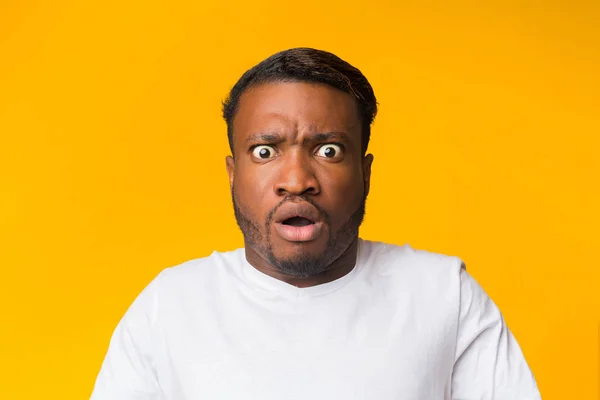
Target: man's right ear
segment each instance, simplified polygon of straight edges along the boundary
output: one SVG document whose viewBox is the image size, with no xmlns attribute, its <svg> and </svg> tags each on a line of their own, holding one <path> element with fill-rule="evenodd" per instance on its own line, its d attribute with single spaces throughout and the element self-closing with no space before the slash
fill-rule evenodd
<svg viewBox="0 0 600 400">
<path fill-rule="evenodd" d="M 228 176 L 229 177 L 230 189 L 233 187 L 234 175 L 234 171 L 235 161 L 233 157 L 234 156 L 227 156 L 226 159 L 226 165 Z"/>
</svg>

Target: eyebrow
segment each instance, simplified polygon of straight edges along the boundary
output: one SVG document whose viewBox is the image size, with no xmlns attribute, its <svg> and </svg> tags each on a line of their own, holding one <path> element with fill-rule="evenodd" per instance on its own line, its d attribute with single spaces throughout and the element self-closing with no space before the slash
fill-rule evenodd
<svg viewBox="0 0 600 400">
<path fill-rule="evenodd" d="M 347 142 L 349 139 L 347 134 L 343 132 L 339 132 L 333 131 L 334 132 L 317 133 L 308 137 L 307 140 L 315 142 L 333 142 L 331 141 Z"/>
<path fill-rule="evenodd" d="M 348 135 L 343 132 L 332 131 L 332 132 L 315 133 L 307 136 L 305 140 L 307 142 L 316 142 L 320 143 L 333 141 L 348 142 L 349 140 Z M 285 141 L 281 134 L 274 133 L 257 133 L 249 136 L 246 140 L 247 144 L 258 143 L 268 143 L 272 144 L 281 142 Z"/>
<path fill-rule="evenodd" d="M 274 133 L 257 133 L 249 136 L 246 140 L 246 142 L 250 144 L 253 143 L 276 143 L 282 141 L 282 139 L 281 135 Z"/>
</svg>

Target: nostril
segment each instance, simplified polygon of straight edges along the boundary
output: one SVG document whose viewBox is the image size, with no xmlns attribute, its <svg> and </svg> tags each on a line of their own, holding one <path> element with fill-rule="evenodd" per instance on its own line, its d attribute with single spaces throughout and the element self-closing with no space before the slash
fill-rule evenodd
<svg viewBox="0 0 600 400">
<path fill-rule="evenodd" d="M 312 195 L 316 195 L 319 191 L 314 187 L 309 187 L 303 190 L 293 190 L 287 189 L 283 187 L 277 187 L 276 190 L 277 195 L 281 196 L 289 194 L 298 195 L 308 194 Z"/>
<path fill-rule="evenodd" d="M 290 178 L 286 177 L 280 181 L 276 182 L 273 187 L 273 191 L 279 196 L 290 194 L 291 195 L 299 195 L 306 194 L 315 195 L 319 193 L 319 185 L 315 177 L 311 176 L 312 177 L 304 177 L 303 179 L 299 179 L 296 177 Z"/>
</svg>

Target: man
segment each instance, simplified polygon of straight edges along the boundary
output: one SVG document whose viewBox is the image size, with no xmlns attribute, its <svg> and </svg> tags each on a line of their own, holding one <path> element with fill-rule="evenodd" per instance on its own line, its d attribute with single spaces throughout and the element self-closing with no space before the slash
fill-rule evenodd
<svg viewBox="0 0 600 400">
<path fill-rule="evenodd" d="M 366 153 L 377 104 L 373 89 L 360 71 L 331 53 L 301 47 L 276 54 L 246 72 L 232 89 L 223 107 L 232 155 L 226 159 L 235 215 L 245 240 L 245 249 L 212 255 L 163 271 L 137 298 L 115 330 L 92 396 L 92 400 L 279 399 L 533 400 L 541 397 L 520 349 L 495 305 L 465 270 L 459 259 L 360 239 L 357 234 L 364 216 L 373 156 Z"/>
</svg>

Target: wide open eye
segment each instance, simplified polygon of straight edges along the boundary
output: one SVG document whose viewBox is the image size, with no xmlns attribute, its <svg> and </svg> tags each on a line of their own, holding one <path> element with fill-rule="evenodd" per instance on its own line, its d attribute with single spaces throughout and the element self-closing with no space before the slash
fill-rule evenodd
<svg viewBox="0 0 600 400">
<path fill-rule="evenodd" d="M 268 159 L 273 157 L 277 154 L 276 153 L 275 149 L 271 146 L 267 145 L 260 145 L 255 147 L 252 151 L 253 156 L 259 159 Z"/>
<path fill-rule="evenodd" d="M 335 144 L 325 144 L 321 146 L 320 146 L 318 150 L 317 151 L 317 155 L 321 157 L 332 159 L 337 159 L 341 157 L 342 155 L 342 149 L 339 145 Z"/>
</svg>

